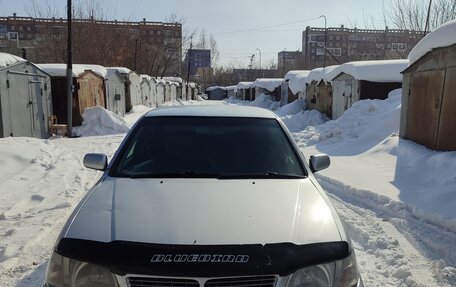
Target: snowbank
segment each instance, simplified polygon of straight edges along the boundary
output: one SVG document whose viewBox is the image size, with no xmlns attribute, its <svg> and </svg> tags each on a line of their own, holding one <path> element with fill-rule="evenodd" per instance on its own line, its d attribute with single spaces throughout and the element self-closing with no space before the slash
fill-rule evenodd
<svg viewBox="0 0 456 287">
<path fill-rule="evenodd" d="M 288 85 L 293 94 L 297 95 L 297 93 L 305 91 L 306 87 L 306 79 L 310 72 L 311 71 L 303 70 L 295 70 L 293 71 L 289 71 L 285 76 L 284 80 L 288 80 Z"/>
<path fill-rule="evenodd" d="M 354 103 L 352 107 L 345 111 L 341 117 L 335 120 L 328 121 L 326 124 L 315 127 L 310 127 L 299 134 L 299 142 L 303 145 L 308 146 L 317 144 L 321 142 L 326 143 L 339 143 L 341 142 L 348 143 L 354 140 L 358 142 L 360 137 L 364 140 L 370 140 L 373 144 L 377 144 L 394 132 L 397 132 L 399 128 L 401 101 L 400 92 L 396 90 L 391 93 L 389 98 L 385 100 L 364 100 Z"/>
<path fill-rule="evenodd" d="M 411 51 L 408 57 L 409 61 L 409 65 L 411 65 L 423 56 L 434 49 L 442 47 L 452 46 L 450 45 L 456 44 L 456 19 L 444 24 L 438 27 L 430 33 L 425 36 Z"/>
<path fill-rule="evenodd" d="M 327 116 L 315 110 L 305 110 L 292 115 L 288 115 L 281 117 L 282 120 L 291 132 L 298 132 L 310 126 L 317 126 L 323 124 L 329 120 Z"/>
<path fill-rule="evenodd" d="M 260 94 L 260 95 L 256 97 L 254 101 L 244 101 L 239 99 L 234 96 L 232 96 L 225 100 L 223 102 L 227 104 L 250 106 L 258 107 L 274 111 L 278 109 L 280 106 L 280 102 L 276 102 L 271 96 L 263 94 Z"/>
<path fill-rule="evenodd" d="M 253 102 L 248 102 L 248 105 L 251 106 L 263 108 L 268 109 L 273 111 L 279 108 L 280 106 L 280 102 L 276 102 L 271 96 L 263 94 L 258 95 Z"/>
<path fill-rule="evenodd" d="M 82 126 L 73 128 L 73 132 L 77 135 L 82 136 L 94 136 L 124 133 L 128 132 L 130 128 L 129 127 L 123 118 L 101 107 L 92 107 L 84 110 L 82 114 L 83 120 Z"/>
<path fill-rule="evenodd" d="M 15 64 L 19 62 L 25 62 L 26 60 L 24 59 L 11 54 L 0 52 L 0 68 L 5 68 L 3 67 L 9 66 Z"/>
<path fill-rule="evenodd" d="M 44 71 L 48 74 L 53 77 L 66 77 L 67 68 L 67 64 L 36 64 L 40 69 Z M 78 64 L 73 64 L 72 69 L 73 78 L 74 77 L 78 77 L 82 74 L 87 70 L 91 70 L 86 67 L 86 66 Z"/>
<path fill-rule="evenodd" d="M 275 78 L 262 78 L 254 81 L 253 85 L 256 87 L 265 89 L 271 92 L 282 85 L 283 79 Z"/>
<path fill-rule="evenodd" d="M 407 68 L 409 61 L 406 59 L 402 60 L 391 60 L 369 61 L 365 61 L 351 62 L 343 64 L 336 68 L 326 75 L 326 81 L 331 81 L 340 74 L 343 73 L 347 74 L 353 77 L 357 80 L 362 80 L 376 82 L 402 82 L 402 76 L 401 72 Z"/>
<path fill-rule="evenodd" d="M 277 109 L 275 112 L 279 117 L 282 117 L 288 115 L 293 115 L 305 110 L 306 107 L 305 100 L 300 99 L 293 102 L 283 106 Z"/>
<path fill-rule="evenodd" d="M 386 210 L 398 215 L 406 212 L 417 218 L 456 232 L 456 198 L 454 194 L 456 187 L 456 178 L 453 173 L 456 168 L 456 152 L 437 152 L 431 151 L 410 141 L 400 139 L 398 135 L 401 109 L 401 90 L 392 91 L 387 100 L 364 100 L 357 102 L 339 118 L 318 126 L 310 126 L 300 132 L 294 134 L 295 139 L 308 155 L 320 152 L 327 153 L 332 157 L 332 167 L 322 172 L 320 176 L 326 180 L 330 179 L 352 188 L 346 188 L 347 191 L 354 192 L 358 198 L 373 199 Z"/>
</svg>

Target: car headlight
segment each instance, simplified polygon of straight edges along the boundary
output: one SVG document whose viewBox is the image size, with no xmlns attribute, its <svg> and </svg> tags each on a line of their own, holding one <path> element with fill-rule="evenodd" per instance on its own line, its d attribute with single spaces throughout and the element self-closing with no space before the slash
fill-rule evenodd
<svg viewBox="0 0 456 287">
<path fill-rule="evenodd" d="M 105 287 L 118 286 L 118 283 L 114 275 L 107 269 L 93 264 L 87 263 L 64 257 L 54 252 L 53 253 L 48 264 L 46 279 L 47 286 L 52 287 L 70 286 L 73 287 Z"/>
<path fill-rule="evenodd" d="M 292 274 L 289 278 L 287 282 L 287 287 L 327 287 L 332 286 L 332 282 L 334 266 L 332 263 L 328 265 L 321 265 L 313 266 L 299 270 Z"/>
<path fill-rule="evenodd" d="M 348 257 L 340 261 L 335 262 L 331 264 L 319 265 L 308 267 L 297 271 L 289 276 L 286 287 L 328 287 L 332 286 L 341 287 L 351 287 L 362 286 L 358 272 L 356 258 L 353 250 Z"/>
<path fill-rule="evenodd" d="M 353 249 L 351 253 L 347 258 L 346 258 L 340 261 L 339 267 L 341 272 L 337 272 L 340 274 L 339 284 L 335 286 L 342 287 L 354 287 L 358 286 L 358 282 L 360 281 L 360 276 L 358 270 L 355 253 Z"/>
</svg>

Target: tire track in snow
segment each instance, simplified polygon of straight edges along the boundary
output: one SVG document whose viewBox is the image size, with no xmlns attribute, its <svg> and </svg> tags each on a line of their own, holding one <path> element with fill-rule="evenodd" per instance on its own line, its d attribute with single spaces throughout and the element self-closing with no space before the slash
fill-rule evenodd
<svg viewBox="0 0 456 287">
<path fill-rule="evenodd" d="M 319 181 L 322 186 L 329 194 L 354 243 L 363 278 L 366 286 L 456 286 L 456 268 L 447 265 L 454 263 L 456 235 L 452 233 L 426 223 L 422 222 L 408 214 L 396 214 L 392 211 L 388 213 L 374 203 L 356 194 L 351 194 L 347 187 L 336 181 L 319 175 Z M 439 244 L 441 248 L 432 247 Z M 442 254 L 445 249 L 446 253 Z"/>
</svg>

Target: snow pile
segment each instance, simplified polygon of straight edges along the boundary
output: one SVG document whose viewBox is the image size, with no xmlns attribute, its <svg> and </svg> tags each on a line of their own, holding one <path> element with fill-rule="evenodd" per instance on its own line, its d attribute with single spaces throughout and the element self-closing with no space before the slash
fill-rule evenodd
<svg viewBox="0 0 456 287">
<path fill-rule="evenodd" d="M 295 71 L 290 71 L 286 74 L 284 79 L 288 81 L 288 85 L 293 94 L 297 94 L 306 90 L 306 79 L 310 72 L 311 71 L 303 70 L 293 70 Z"/>
<path fill-rule="evenodd" d="M 275 112 L 279 117 L 281 117 L 289 115 L 293 115 L 305 110 L 306 107 L 305 100 L 301 99 L 297 100 L 294 101 L 294 102 L 287 104 L 277 109 Z"/>
<path fill-rule="evenodd" d="M 456 168 L 456 152 L 437 152 L 431 151 L 410 141 L 399 139 L 398 135 L 401 109 L 401 90 L 392 91 L 387 100 L 364 100 L 357 102 L 339 118 L 318 126 L 310 126 L 298 133 L 293 134 L 298 144 L 311 154 L 318 152 L 328 153 L 333 159 L 333 164 L 331 168 L 321 173 L 326 181 L 330 180 L 349 187 L 345 189 L 355 196 L 365 198 L 367 202 L 371 200 L 381 205 L 383 209 L 395 213 L 405 213 L 431 223 L 456 232 L 456 198 L 454 194 L 456 187 L 456 178 L 453 173 Z"/>
<path fill-rule="evenodd" d="M 255 100 L 251 102 L 247 102 L 247 105 L 257 107 L 268 109 L 273 111 L 279 108 L 280 106 L 280 102 L 276 102 L 271 96 L 263 94 L 260 94 L 259 96 L 255 98 Z"/>
<path fill-rule="evenodd" d="M 400 90 L 391 92 L 388 99 L 384 100 L 364 100 L 354 103 L 352 107 L 345 111 L 343 115 L 338 119 L 329 121 L 323 125 L 308 128 L 298 135 L 296 135 L 299 143 L 306 146 L 314 145 L 323 141 L 326 143 L 337 143 L 342 141 L 348 143 L 361 137 L 365 140 L 369 140 L 374 143 L 378 143 L 388 136 L 393 132 L 397 132 L 399 128 L 401 101 Z"/>
<path fill-rule="evenodd" d="M 314 81 L 319 82 L 322 80 L 326 82 L 328 82 L 332 80 L 330 77 L 335 69 L 339 67 L 338 65 L 332 65 L 334 66 L 329 66 L 324 68 L 320 67 L 321 68 L 316 68 L 310 71 L 305 80 L 305 84 L 310 84 Z"/>
<path fill-rule="evenodd" d="M 2 68 L 15 64 L 19 62 L 25 62 L 26 60 L 24 59 L 11 54 L 0 52 L 0 68 Z"/>
<path fill-rule="evenodd" d="M 266 109 L 274 111 L 280 108 L 280 102 L 278 102 L 274 101 L 274 98 L 269 95 L 264 94 L 260 94 L 260 95 L 256 97 L 254 101 L 244 101 L 239 99 L 234 96 L 232 96 L 227 99 L 223 101 L 223 103 L 236 105 L 240 105 L 257 107 Z"/>
<path fill-rule="evenodd" d="M 67 64 L 37 64 L 38 67 L 42 70 L 48 74 L 53 77 L 66 77 L 67 68 Z M 73 78 L 74 77 L 78 77 L 82 74 L 87 70 L 91 70 L 86 67 L 86 66 L 78 64 L 73 64 L 72 69 Z"/>
<path fill-rule="evenodd" d="M 456 35 L 456 19 L 448 22 L 438 27 L 430 33 L 428 34 L 413 48 L 408 57 L 409 61 L 409 65 L 411 65 L 423 56 L 434 49 L 442 47 L 452 46 L 450 45 L 456 44 L 456 37 L 453 35 Z"/>
<path fill-rule="evenodd" d="M 84 110 L 82 114 L 83 120 L 82 126 L 73 128 L 74 134 L 81 136 L 94 136 L 124 133 L 128 132 L 130 128 L 123 118 L 101 107 L 91 107 Z"/>
<path fill-rule="evenodd" d="M 362 80 L 376 82 L 402 82 L 402 76 L 401 72 L 407 68 L 409 62 L 406 58 L 402 60 L 389 60 L 369 61 L 365 61 L 351 62 L 343 64 L 336 68 L 326 75 L 326 80 L 330 81 L 342 73 L 348 74 L 357 80 Z"/>
<path fill-rule="evenodd" d="M 317 126 L 322 124 L 328 121 L 328 117 L 325 115 L 315 110 L 305 110 L 292 115 L 288 115 L 281 117 L 282 120 L 291 132 L 296 132 L 301 131 L 306 128 L 310 126 Z"/>
<path fill-rule="evenodd" d="M 275 91 L 274 90 L 282 85 L 283 79 L 275 78 L 260 78 L 262 79 L 258 79 L 252 84 L 256 87 L 265 89 L 271 92 Z"/>
</svg>

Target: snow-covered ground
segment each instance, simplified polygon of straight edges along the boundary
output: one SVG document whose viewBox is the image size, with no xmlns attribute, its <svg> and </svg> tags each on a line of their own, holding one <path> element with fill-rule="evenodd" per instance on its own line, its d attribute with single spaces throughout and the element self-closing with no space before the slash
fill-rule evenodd
<svg viewBox="0 0 456 287">
<path fill-rule="evenodd" d="M 280 108 L 269 96 L 259 96 L 255 102 L 241 102 L 235 99 L 224 101 L 191 101 L 187 102 L 175 101 L 165 105 L 210 104 L 229 104 L 254 105 L 274 110 L 294 133 L 294 137 L 306 155 L 322 152 L 331 154 L 332 166 L 317 175 L 322 186 L 327 190 L 346 225 L 355 245 L 358 261 L 366 286 L 456 286 L 456 197 L 454 193 L 456 189 L 456 153 L 432 152 L 411 142 L 399 139 L 397 135 L 400 109 L 400 97 L 397 92 L 385 101 L 362 101 L 356 104 L 338 120 L 332 122 L 316 111 L 304 111 L 304 103 L 299 101 Z M 111 157 L 124 137 L 126 132 L 149 108 L 138 106 L 122 119 L 103 110 L 94 110 L 86 114 L 88 122 L 79 130 L 83 137 L 71 139 L 57 138 L 42 140 L 27 138 L 0 138 L 0 286 L 39 286 L 43 281 L 48 256 L 60 229 L 73 208 L 101 174 L 82 167 L 82 156 L 88 152 L 102 152 Z M 100 137 L 94 134 L 107 134 Z"/>
</svg>

